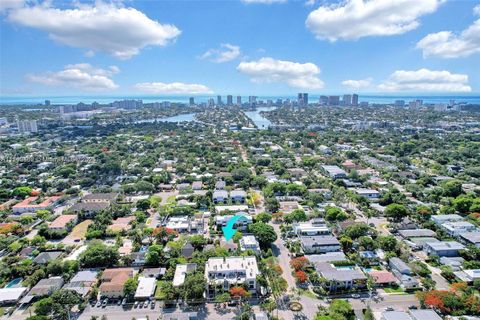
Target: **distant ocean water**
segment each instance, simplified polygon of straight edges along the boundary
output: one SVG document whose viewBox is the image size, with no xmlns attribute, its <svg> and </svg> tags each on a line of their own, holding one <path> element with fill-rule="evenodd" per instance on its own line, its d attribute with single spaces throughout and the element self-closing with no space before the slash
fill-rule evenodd
<svg viewBox="0 0 480 320">
<path fill-rule="evenodd" d="M 140 96 L 131 95 L 119 96 L 107 96 L 103 95 L 101 96 L 0 96 L 0 105 L 22 104 L 33 105 L 44 104 L 44 100 L 50 100 L 52 104 L 76 104 L 80 102 L 87 103 L 97 102 L 103 104 L 109 103 L 116 100 L 131 99 L 141 99 L 145 103 L 159 102 L 166 101 L 182 103 L 188 103 L 190 96 L 181 95 L 157 96 L 148 95 Z M 475 104 L 480 104 L 480 95 L 387 95 L 363 95 L 359 94 L 359 102 L 366 101 L 370 103 L 392 103 L 396 100 L 405 100 L 405 102 L 413 100 L 420 99 L 427 103 L 449 103 L 452 99 L 456 102 L 463 102 Z M 287 99 L 296 100 L 297 97 L 293 95 L 279 95 L 275 96 L 258 96 L 257 100 L 265 100 Z M 196 103 L 206 102 L 211 98 L 216 99 L 216 95 L 210 95 L 206 96 L 200 95 L 193 95 Z M 308 96 L 310 102 L 318 101 L 320 96 L 312 94 Z M 248 96 L 242 96 L 242 102 L 248 102 Z M 226 95 L 222 95 L 222 99 L 225 104 L 226 101 Z M 236 102 L 236 95 L 232 99 Z"/>
</svg>

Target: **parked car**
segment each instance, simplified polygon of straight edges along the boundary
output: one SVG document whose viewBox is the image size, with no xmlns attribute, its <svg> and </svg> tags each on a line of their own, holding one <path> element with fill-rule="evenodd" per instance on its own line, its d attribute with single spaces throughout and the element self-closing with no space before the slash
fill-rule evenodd
<svg viewBox="0 0 480 320">
<path fill-rule="evenodd" d="M 151 303 L 151 309 L 154 309 L 155 307 L 155 305 L 156 303 L 154 299 Z"/>
<path fill-rule="evenodd" d="M 143 307 L 146 308 L 148 307 L 149 301 L 150 300 L 146 300 L 143 304 Z"/>
<path fill-rule="evenodd" d="M 126 305 L 127 299 L 125 298 L 121 301 L 121 305 L 124 306 Z"/>
<path fill-rule="evenodd" d="M 137 308 L 139 306 L 139 302 L 137 301 L 135 301 L 134 306 L 134 308 Z"/>
<path fill-rule="evenodd" d="M 104 301 L 103 299 L 102 306 L 103 308 L 107 306 L 108 302 L 108 298 L 107 297 Z"/>
<path fill-rule="evenodd" d="M 100 301 L 99 299 L 96 304 L 96 307 L 101 307 L 102 303 L 101 299 Z"/>
</svg>

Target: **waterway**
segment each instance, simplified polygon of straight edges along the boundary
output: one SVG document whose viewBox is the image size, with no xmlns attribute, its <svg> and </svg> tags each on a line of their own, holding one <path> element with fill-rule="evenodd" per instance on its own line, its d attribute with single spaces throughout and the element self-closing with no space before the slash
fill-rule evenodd
<svg viewBox="0 0 480 320">
<path fill-rule="evenodd" d="M 257 126 L 258 129 L 265 130 L 272 124 L 269 120 L 262 115 L 261 112 L 276 110 L 276 107 L 259 107 L 255 109 L 257 110 L 252 111 L 248 111 L 244 112 L 247 117 L 251 119 L 253 123 Z"/>
<path fill-rule="evenodd" d="M 188 113 L 184 114 L 180 114 L 175 116 L 161 118 L 157 118 L 143 119 L 135 121 L 136 124 L 145 123 L 163 122 L 178 123 L 183 122 L 196 121 L 195 118 L 195 114 L 197 113 Z"/>
</svg>

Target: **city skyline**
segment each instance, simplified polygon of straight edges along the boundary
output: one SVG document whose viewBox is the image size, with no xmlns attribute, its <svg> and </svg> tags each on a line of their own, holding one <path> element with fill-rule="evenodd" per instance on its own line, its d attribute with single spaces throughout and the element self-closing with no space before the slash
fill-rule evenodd
<svg viewBox="0 0 480 320">
<path fill-rule="evenodd" d="M 473 95 L 480 92 L 480 77 L 471 67 L 480 64 L 479 18 L 480 6 L 478 1 L 443 1 L 439 0 L 386 2 L 377 0 L 363 1 L 278 1 L 252 0 L 219 2 L 117 1 L 112 3 L 87 1 L 76 5 L 59 1 L 34 3 L 16 0 L 2 2 L 0 9 L 2 36 L 1 58 L 0 79 L 1 97 L 16 96 L 55 96 L 76 95 L 80 96 L 205 95 L 221 95 L 293 96 L 298 92 L 308 92 L 312 95 L 351 93 L 407 96 L 416 94 L 437 95 Z"/>
</svg>

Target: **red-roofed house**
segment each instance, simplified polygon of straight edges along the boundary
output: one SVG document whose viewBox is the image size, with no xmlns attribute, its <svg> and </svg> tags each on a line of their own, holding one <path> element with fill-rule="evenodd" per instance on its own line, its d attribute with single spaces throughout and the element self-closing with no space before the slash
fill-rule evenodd
<svg viewBox="0 0 480 320">
<path fill-rule="evenodd" d="M 51 209 L 54 205 L 60 198 L 60 196 L 53 196 L 46 199 L 40 203 L 35 203 L 38 199 L 38 197 L 29 197 L 22 201 L 16 204 L 12 207 L 13 213 L 18 214 L 27 213 L 25 212 L 30 212 L 34 213 L 40 210 L 47 210 Z"/>
<path fill-rule="evenodd" d="M 123 290 L 125 282 L 131 277 L 133 277 L 134 272 L 133 268 L 119 268 L 115 269 L 105 269 L 101 277 L 102 284 L 99 287 L 101 297 L 105 297 L 114 298 L 123 296 Z"/>
<path fill-rule="evenodd" d="M 133 227 L 129 224 L 136 218 L 133 216 L 130 216 L 126 217 L 122 217 L 115 219 L 117 220 L 112 221 L 112 224 L 108 226 L 107 230 L 113 231 L 114 232 L 127 231 L 131 229 Z"/>
<path fill-rule="evenodd" d="M 52 230 L 53 231 L 65 231 L 77 223 L 78 220 L 77 215 L 61 215 L 49 224 L 48 229 Z"/>
<path fill-rule="evenodd" d="M 398 282 L 397 278 L 390 272 L 385 270 L 381 270 L 383 271 L 373 271 L 369 272 L 369 274 L 373 279 L 374 280 L 376 285 L 379 286 L 385 286 L 397 284 Z"/>
</svg>

